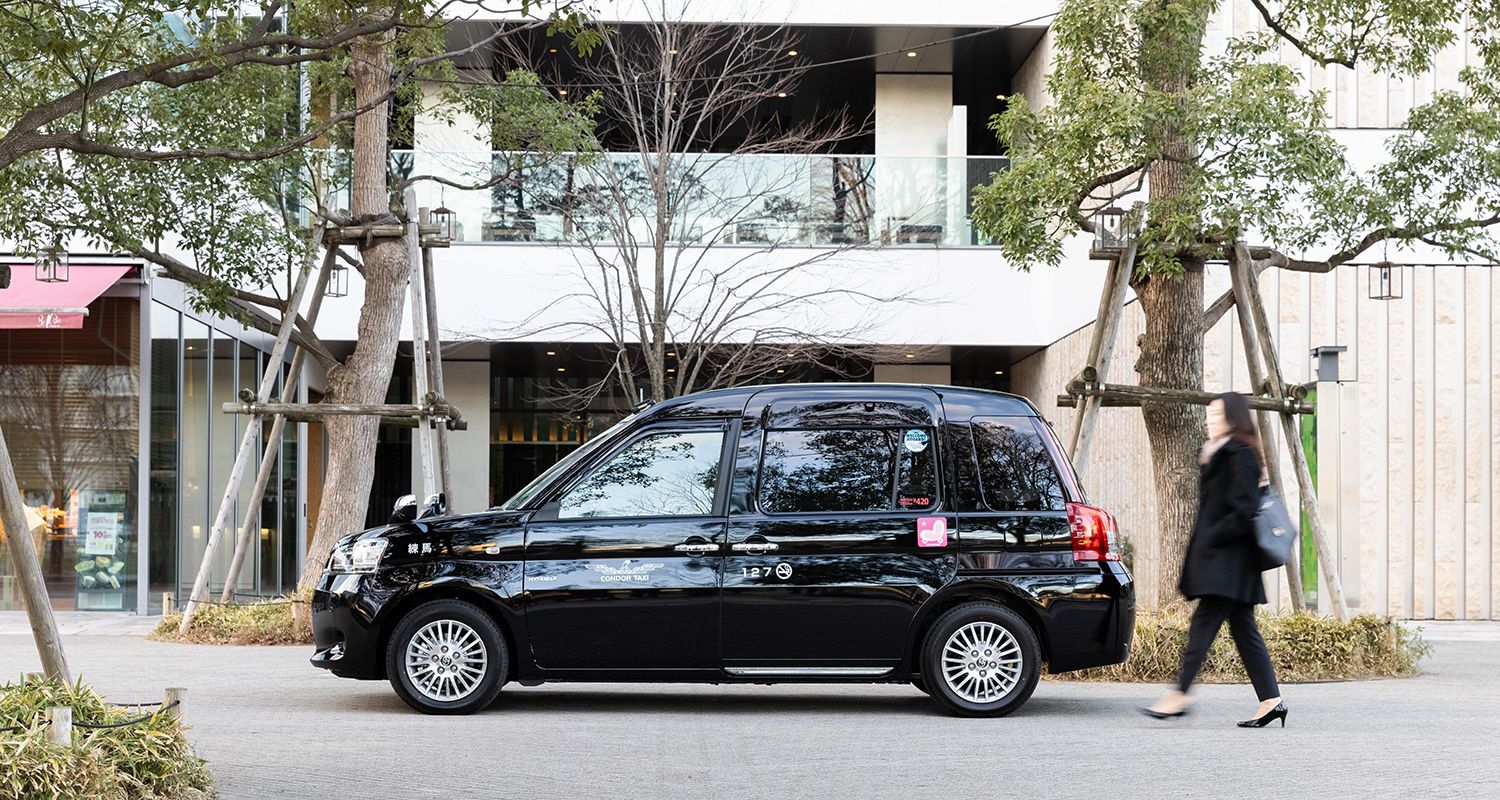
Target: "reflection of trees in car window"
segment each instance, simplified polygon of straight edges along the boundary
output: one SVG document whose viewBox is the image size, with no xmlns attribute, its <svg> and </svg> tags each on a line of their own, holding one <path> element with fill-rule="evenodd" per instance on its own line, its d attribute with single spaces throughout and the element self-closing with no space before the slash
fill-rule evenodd
<svg viewBox="0 0 1500 800">
<path fill-rule="evenodd" d="M 635 441 L 586 476 L 583 481 L 562 499 L 559 518 L 707 515 L 711 513 L 717 482 L 723 435 L 722 431 L 661 432 Z"/>
<path fill-rule="evenodd" d="M 932 507 L 936 504 L 935 471 L 932 447 L 914 453 L 901 446 L 903 430 L 850 429 L 768 431 L 765 438 L 759 494 L 762 510 L 774 513 L 810 511 L 867 511 Z M 899 502 L 893 489 L 897 473 L 898 453 L 901 471 L 899 496 L 908 502 Z"/>
<path fill-rule="evenodd" d="M 1041 437 L 1027 418 L 993 418 L 985 420 L 976 420 L 973 426 L 974 442 L 978 458 L 983 495 L 988 506 L 997 511 L 1063 510 L 1065 506 L 1059 474 Z"/>
</svg>

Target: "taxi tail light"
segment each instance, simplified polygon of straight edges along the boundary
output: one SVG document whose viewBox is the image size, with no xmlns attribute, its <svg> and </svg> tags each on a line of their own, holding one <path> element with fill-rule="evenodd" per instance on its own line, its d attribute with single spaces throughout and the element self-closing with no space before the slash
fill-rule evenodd
<svg viewBox="0 0 1500 800">
<path fill-rule="evenodd" d="M 1117 526 L 1113 517 L 1101 509 L 1079 503 L 1067 503 L 1067 511 L 1074 561 L 1120 561 L 1120 551 Z"/>
</svg>

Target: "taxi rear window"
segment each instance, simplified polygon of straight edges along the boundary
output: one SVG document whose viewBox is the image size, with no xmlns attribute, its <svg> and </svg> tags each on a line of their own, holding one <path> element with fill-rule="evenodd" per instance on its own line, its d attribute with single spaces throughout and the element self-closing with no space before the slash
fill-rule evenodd
<svg viewBox="0 0 1500 800">
<path fill-rule="evenodd" d="M 973 439 L 984 503 L 993 511 L 1061 511 L 1067 507 L 1059 472 L 1032 417 L 975 417 L 972 421 Z"/>
<path fill-rule="evenodd" d="M 821 428 L 813 430 L 769 430 L 765 435 L 760 475 L 759 498 L 761 509 L 769 513 L 901 511 L 927 510 L 937 505 L 936 462 L 932 428 Z"/>
</svg>

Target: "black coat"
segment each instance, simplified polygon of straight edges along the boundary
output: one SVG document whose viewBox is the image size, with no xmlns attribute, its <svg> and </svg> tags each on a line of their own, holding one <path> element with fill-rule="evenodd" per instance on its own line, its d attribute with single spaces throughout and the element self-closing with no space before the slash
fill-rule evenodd
<svg viewBox="0 0 1500 800">
<path fill-rule="evenodd" d="M 1218 596 L 1245 603 L 1263 604 L 1267 601 L 1258 561 L 1253 519 L 1259 508 L 1261 467 L 1255 449 L 1232 439 L 1223 445 L 1200 470 L 1199 508 L 1183 566 L 1179 589 L 1189 600 L 1204 596 Z"/>
</svg>

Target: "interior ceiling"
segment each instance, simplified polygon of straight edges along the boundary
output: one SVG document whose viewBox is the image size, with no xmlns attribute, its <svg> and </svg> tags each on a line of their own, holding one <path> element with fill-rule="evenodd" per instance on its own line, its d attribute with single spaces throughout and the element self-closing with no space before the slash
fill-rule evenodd
<svg viewBox="0 0 1500 800">
<path fill-rule="evenodd" d="M 797 56 L 780 54 L 772 58 L 790 63 L 794 60 L 809 66 L 796 91 L 786 98 L 768 98 L 755 116 L 777 118 L 790 122 L 821 118 L 842 110 L 855 122 L 873 123 L 876 73 L 952 74 L 954 104 L 968 107 L 970 155 L 999 155 L 997 142 L 984 123 L 1004 105 L 999 98 L 1012 92 L 1011 80 L 1046 33 L 1043 27 L 1019 27 L 995 29 L 911 26 L 796 26 L 788 28 Z M 511 48 L 521 44 L 545 85 L 578 87 L 577 55 L 571 52 L 564 37 L 548 37 L 540 28 L 526 34 L 527 40 L 510 44 Z M 515 63 L 491 46 L 475 51 L 456 64 L 469 79 L 487 80 L 504 74 Z M 491 34 L 498 22 L 466 21 L 449 26 L 449 47 L 466 46 Z M 832 147 L 829 152 L 874 153 L 873 129 Z M 643 26 L 626 24 L 617 28 L 613 36 L 624 37 L 642 36 Z M 622 145 L 610 140 L 607 107 L 601 122 L 608 148 Z"/>
<path fill-rule="evenodd" d="M 795 26 L 788 29 L 797 41 L 798 57 L 814 63 L 872 55 L 863 67 L 869 72 L 953 72 L 957 63 L 979 56 L 995 74 L 1008 80 L 1020 67 L 1043 37 L 1046 28 L 1037 26 L 993 29 L 913 26 Z M 466 46 L 487 36 L 499 22 L 461 21 L 449 26 L 449 46 Z M 496 65 L 496 47 L 490 46 L 475 51 L 456 62 L 460 69 L 488 72 Z M 546 35 L 538 32 L 534 51 L 541 55 L 555 55 L 564 66 L 569 54 L 560 36 L 545 46 Z M 630 36 L 640 25 L 620 25 L 615 35 Z M 819 73 L 830 68 L 815 68 L 808 74 L 809 82 L 816 82 Z M 551 48 L 557 48 L 558 54 L 546 53 Z M 946 41 L 961 36 L 958 41 Z"/>
</svg>

